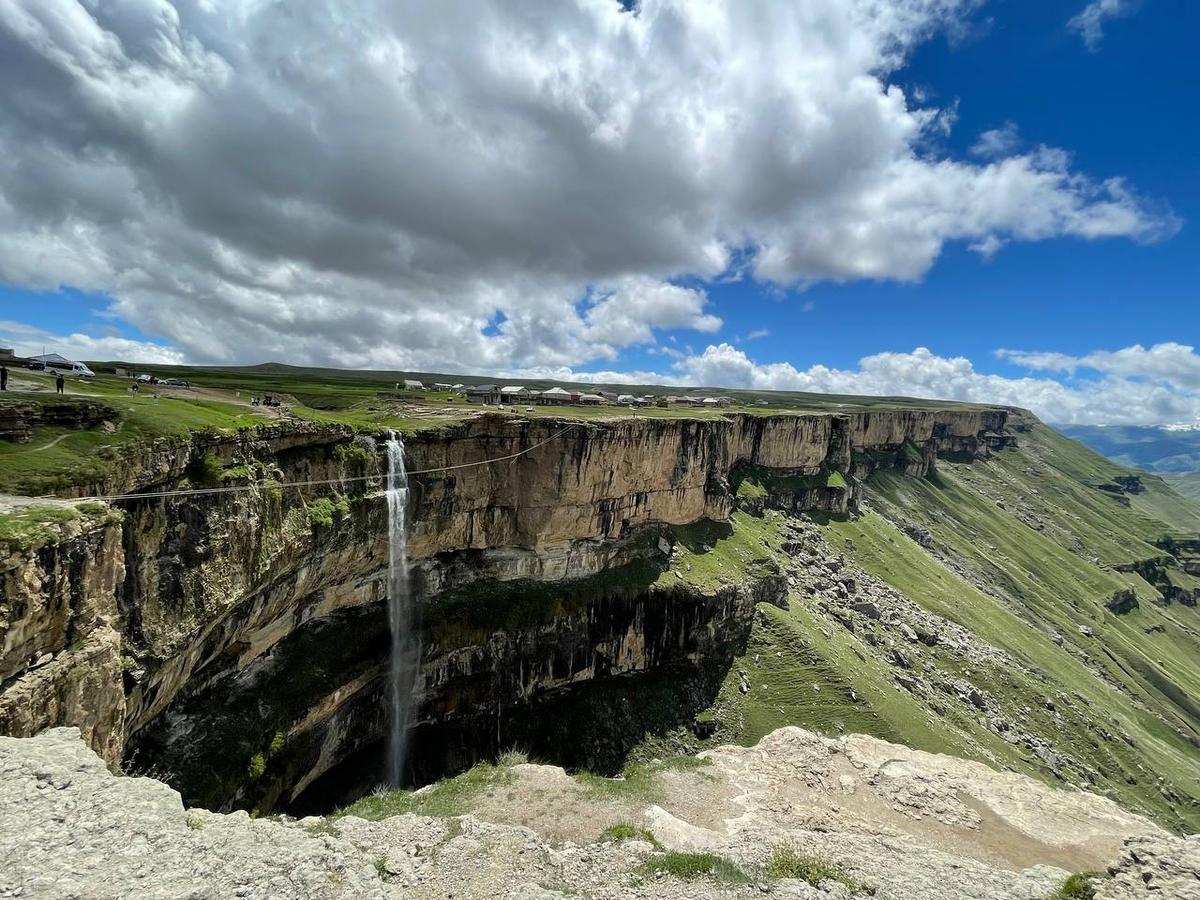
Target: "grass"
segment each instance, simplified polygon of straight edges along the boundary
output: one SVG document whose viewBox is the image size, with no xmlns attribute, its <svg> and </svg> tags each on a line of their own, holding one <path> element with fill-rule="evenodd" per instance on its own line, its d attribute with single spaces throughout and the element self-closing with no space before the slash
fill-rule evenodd
<svg viewBox="0 0 1200 900">
<path fill-rule="evenodd" d="M 1084 872 L 1074 874 L 1067 878 L 1061 886 L 1045 900 L 1093 900 L 1096 891 L 1092 885 L 1093 880 L 1103 877 L 1099 872 Z"/>
<path fill-rule="evenodd" d="M 575 774 L 575 779 L 597 797 L 630 800 L 645 803 L 659 802 L 664 796 L 661 775 L 666 772 L 677 771 L 693 771 L 702 769 L 710 763 L 707 759 L 682 755 L 644 762 L 630 762 L 624 768 L 620 776 L 612 778 L 595 775 L 589 772 L 582 771 Z"/>
<path fill-rule="evenodd" d="M 657 576 L 657 586 L 668 586 L 683 581 L 702 590 L 708 591 L 773 574 L 778 571 L 775 555 L 780 541 L 779 528 L 781 517 L 774 512 L 760 518 L 736 510 L 728 523 L 705 519 L 688 525 L 674 527 L 675 553 L 668 567 Z"/>
<path fill-rule="evenodd" d="M 439 781 L 417 791 L 380 789 L 337 811 L 335 818 L 350 816 L 376 821 L 407 813 L 429 816 L 449 817 L 467 814 L 471 811 L 478 796 L 489 789 L 510 783 L 512 776 L 507 766 L 482 762 L 460 775 Z"/>
<path fill-rule="evenodd" d="M 0 515 L 0 544 L 6 545 L 10 551 L 17 550 L 22 551 L 51 542 L 59 536 L 63 524 L 77 520 L 81 517 L 80 511 L 73 506 L 43 505 L 33 505 L 18 508 Z"/>
<path fill-rule="evenodd" d="M 752 880 L 749 874 L 735 862 L 727 858 L 709 853 L 695 852 L 669 851 L 644 862 L 639 869 L 640 874 L 654 876 L 660 874 L 685 880 L 708 878 L 724 884 L 745 884 Z"/>
<path fill-rule="evenodd" d="M 610 826 L 603 831 L 600 836 L 600 841 L 619 842 L 630 840 L 635 840 L 647 842 L 657 848 L 661 846 L 654 834 L 648 830 L 629 823 L 622 822 Z"/>
<path fill-rule="evenodd" d="M 816 856 L 801 853 L 789 845 L 780 845 L 773 850 L 766 866 L 766 872 L 770 877 L 778 879 L 796 879 L 804 881 L 815 887 L 824 881 L 836 882 L 846 886 L 853 893 L 861 890 L 865 890 L 864 886 L 847 874 L 845 870 L 836 864 Z"/>
</svg>

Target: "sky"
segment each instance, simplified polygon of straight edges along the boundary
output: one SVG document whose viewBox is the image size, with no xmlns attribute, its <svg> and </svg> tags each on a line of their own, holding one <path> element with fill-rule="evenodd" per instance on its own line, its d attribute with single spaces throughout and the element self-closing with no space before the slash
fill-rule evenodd
<svg viewBox="0 0 1200 900">
<path fill-rule="evenodd" d="M 605 0 L 461 0 L 400 4 L 382 0 L 2 0 L 0 13 L 0 344 L 91 360 L 241 364 L 265 362 L 591 380 L 923 396 L 1025 405 L 1052 422 L 1158 424 L 1200 421 L 1200 355 L 1195 351 L 1200 180 L 1192 39 L 1200 25 L 1200 5 L 1182 0 Z"/>
</svg>

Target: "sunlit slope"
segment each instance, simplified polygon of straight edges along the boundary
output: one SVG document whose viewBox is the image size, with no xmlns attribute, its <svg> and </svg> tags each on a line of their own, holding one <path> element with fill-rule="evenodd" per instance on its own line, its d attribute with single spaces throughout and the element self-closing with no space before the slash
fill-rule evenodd
<svg viewBox="0 0 1200 900">
<path fill-rule="evenodd" d="M 932 751 L 951 753 L 1103 793 L 1182 832 L 1200 828 L 1200 609 L 1164 599 L 1162 585 L 1199 586 L 1156 541 L 1200 531 L 1196 504 L 1172 493 L 1163 482 L 1114 465 L 1033 420 L 1021 417 L 1020 448 L 970 462 L 939 461 L 938 473 L 922 480 L 887 471 L 869 479 L 864 513 L 846 521 L 801 522 L 767 511 L 772 541 L 758 540 L 763 526 L 741 512 L 734 515 L 732 531 L 708 550 L 718 554 L 724 541 L 773 560 L 790 579 L 788 609 L 760 603 L 745 654 L 731 667 L 705 720 L 715 732 L 704 742 L 752 743 L 776 727 L 793 723 L 829 734 L 862 732 Z M 841 597 L 828 589 L 829 578 L 849 574 L 855 587 Z M 923 624 L 941 639 L 917 640 L 910 626 Z"/>
<path fill-rule="evenodd" d="M 1164 602 L 1160 592 L 1137 574 L 1112 567 L 1164 557 L 1154 539 L 1183 530 L 1197 517 L 1194 505 L 1174 495 L 1157 479 L 1143 479 L 1143 494 L 1116 494 L 1101 487 L 1129 473 L 1039 425 L 1022 436 L 1022 448 L 971 465 L 942 463 L 936 476 L 919 480 L 881 473 L 871 480 L 868 491 L 878 513 L 921 538 L 924 548 L 874 515 L 830 526 L 829 537 L 851 557 L 925 607 L 962 624 L 982 639 L 1003 648 L 1049 682 L 1075 695 L 1094 711 L 1096 728 L 1119 732 L 1127 749 L 1113 747 L 1098 755 L 1096 734 L 1058 734 L 1070 753 L 1092 759 L 1108 789 L 1130 804 L 1157 805 L 1162 789 L 1192 795 L 1182 803 L 1164 798 L 1194 828 L 1200 783 L 1200 610 Z M 1138 606 L 1119 614 L 1121 592 L 1133 589 Z M 1173 578 L 1191 578 L 1175 570 Z"/>
</svg>

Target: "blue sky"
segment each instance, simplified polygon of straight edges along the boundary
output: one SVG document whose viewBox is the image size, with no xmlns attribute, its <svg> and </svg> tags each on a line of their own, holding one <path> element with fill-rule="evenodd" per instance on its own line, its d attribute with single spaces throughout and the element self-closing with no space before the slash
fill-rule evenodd
<svg viewBox="0 0 1200 900">
<path fill-rule="evenodd" d="M 0 105 L 0 141 L 28 155 L 0 176 L 9 219 L 0 214 L 0 339 L 28 349 L 48 341 L 77 356 L 241 363 L 265 360 L 599 378 L 651 376 L 682 383 L 918 393 L 1024 403 L 1059 421 L 1116 421 L 1191 420 L 1200 415 L 1200 363 L 1194 351 L 1200 188 L 1191 43 L 1200 28 L 1200 6 L 1184 2 L 895 0 L 896 21 L 867 25 L 832 0 L 770 5 L 771 33 L 731 10 L 716 25 L 652 0 L 622 17 L 630 32 L 593 80 L 548 98 L 538 67 L 557 65 L 549 55 L 503 61 L 477 84 L 489 35 L 454 35 L 463 45 L 447 51 L 438 21 L 401 22 L 369 71 L 358 60 L 352 14 L 289 23 L 293 43 L 346 41 L 341 79 L 357 89 L 350 111 L 315 74 L 279 82 L 209 16 L 159 0 L 137 0 L 145 16 L 106 17 L 70 0 L 30 3 L 28 18 L 54 5 L 75 33 L 56 38 L 73 50 L 103 31 L 120 39 L 121 55 L 97 80 L 146 109 L 131 118 L 63 81 L 11 18 L 0 17 L 0 50 L 33 86 Z M 705 73 L 686 50 L 709 39 L 732 59 L 763 57 L 757 79 L 725 78 L 690 98 L 727 124 L 657 151 L 653 131 L 626 108 L 661 111 Z M 477 154 L 462 131 L 430 139 L 431 152 L 407 156 L 435 117 L 426 110 L 388 132 L 398 98 L 413 107 L 430 93 L 370 97 L 378 76 L 417 71 L 424 32 L 444 55 L 428 76 L 440 102 L 482 136 Z M 498 0 L 492 26 L 561 49 L 612 12 L 592 4 L 531 23 Z M 1071 206 L 1035 233 L 1023 234 L 1021 216 L 998 210 L 1013 191 L 988 185 L 991 164 L 1033 159 L 1016 188 L 1031 206 Z M 917 185 L 897 200 L 884 195 L 889 174 L 906 148 L 918 163 L 895 171 Z M 185 57 L 167 60 L 149 39 L 166 20 Z M 825 216 L 841 217 L 850 247 L 822 246 Z M 292 143 L 281 138 L 298 97 L 311 112 Z M 802 61 L 823 55 L 846 72 L 842 83 Z M 281 29 L 259 13 L 242 21 L 238 34 Z M 1102 36 L 1069 24 L 1092 5 Z M 861 129 L 820 130 L 870 107 Z M 941 202 L 941 162 L 960 194 Z M 1003 140 L 988 157 L 976 145 L 988 130 Z M 149 77 L 134 87 L 119 74 L 140 66 Z M 856 94 L 867 76 L 880 82 L 874 99 Z M 40 111 L 49 106 L 76 112 L 70 123 Z M 1058 179 L 1044 190 L 1030 185 L 1049 168 Z M 904 91 L 899 112 L 884 98 L 890 86 Z M 899 67 L 886 55 L 895 43 L 908 49 Z M 728 125 L 730 114 L 753 122 L 740 132 Z M 353 181 L 377 164 L 377 182 Z M 821 181 L 848 185 L 826 197 Z M 1066 153 L 1046 164 L 1040 147 Z"/>
</svg>

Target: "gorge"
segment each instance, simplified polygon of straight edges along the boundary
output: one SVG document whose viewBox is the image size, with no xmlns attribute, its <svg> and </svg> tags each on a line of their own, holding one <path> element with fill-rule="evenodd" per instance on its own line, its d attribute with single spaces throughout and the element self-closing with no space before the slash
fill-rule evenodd
<svg viewBox="0 0 1200 900">
<path fill-rule="evenodd" d="M 192 804 L 218 810 L 324 812 L 382 784 L 423 785 L 515 747 L 568 768 L 611 774 L 641 753 L 700 750 L 723 741 L 753 742 L 779 724 L 864 731 L 1103 791 L 1173 828 L 1200 818 L 1191 763 L 1200 735 L 1200 713 L 1186 687 L 1195 676 L 1149 647 L 1164 634 L 1180 652 L 1195 645 L 1196 569 L 1181 549 L 1152 543 L 1180 530 L 1148 515 L 1146 504 L 1171 498 L 1165 487 L 1115 494 L 1061 453 L 1066 444 L 1026 413 L 1000 408 L 897 404 L 891 408 L 696 417 L 533 418 L 492 413 L 390 439 L 387 432 L 300 420 L 159 439 L 123 452 L 110 477 L 62 489 L 59 500 L 10 498 L 6 516 L 30 525 L 6 544 L 0 732 L 21 736 L 68 723 L 112 766 L 159 774 Z M 1061 598 L 1074 626 L 1043 604 L 1046 574 L 1074 579 L 1081 599 Z M 1042 558 L 1040 575 L 1003 541 L 1028 534 Z M 1097 657 L 1085 632 L 1118 628 L 1119 643 Z M 1017 482 L 1040 477 L 1046 496 Z M 985 569 L 1003 557 L 1004 580 Z M 1044 693 L 1042 712 L 1021 711 Z"/>
</svg>

